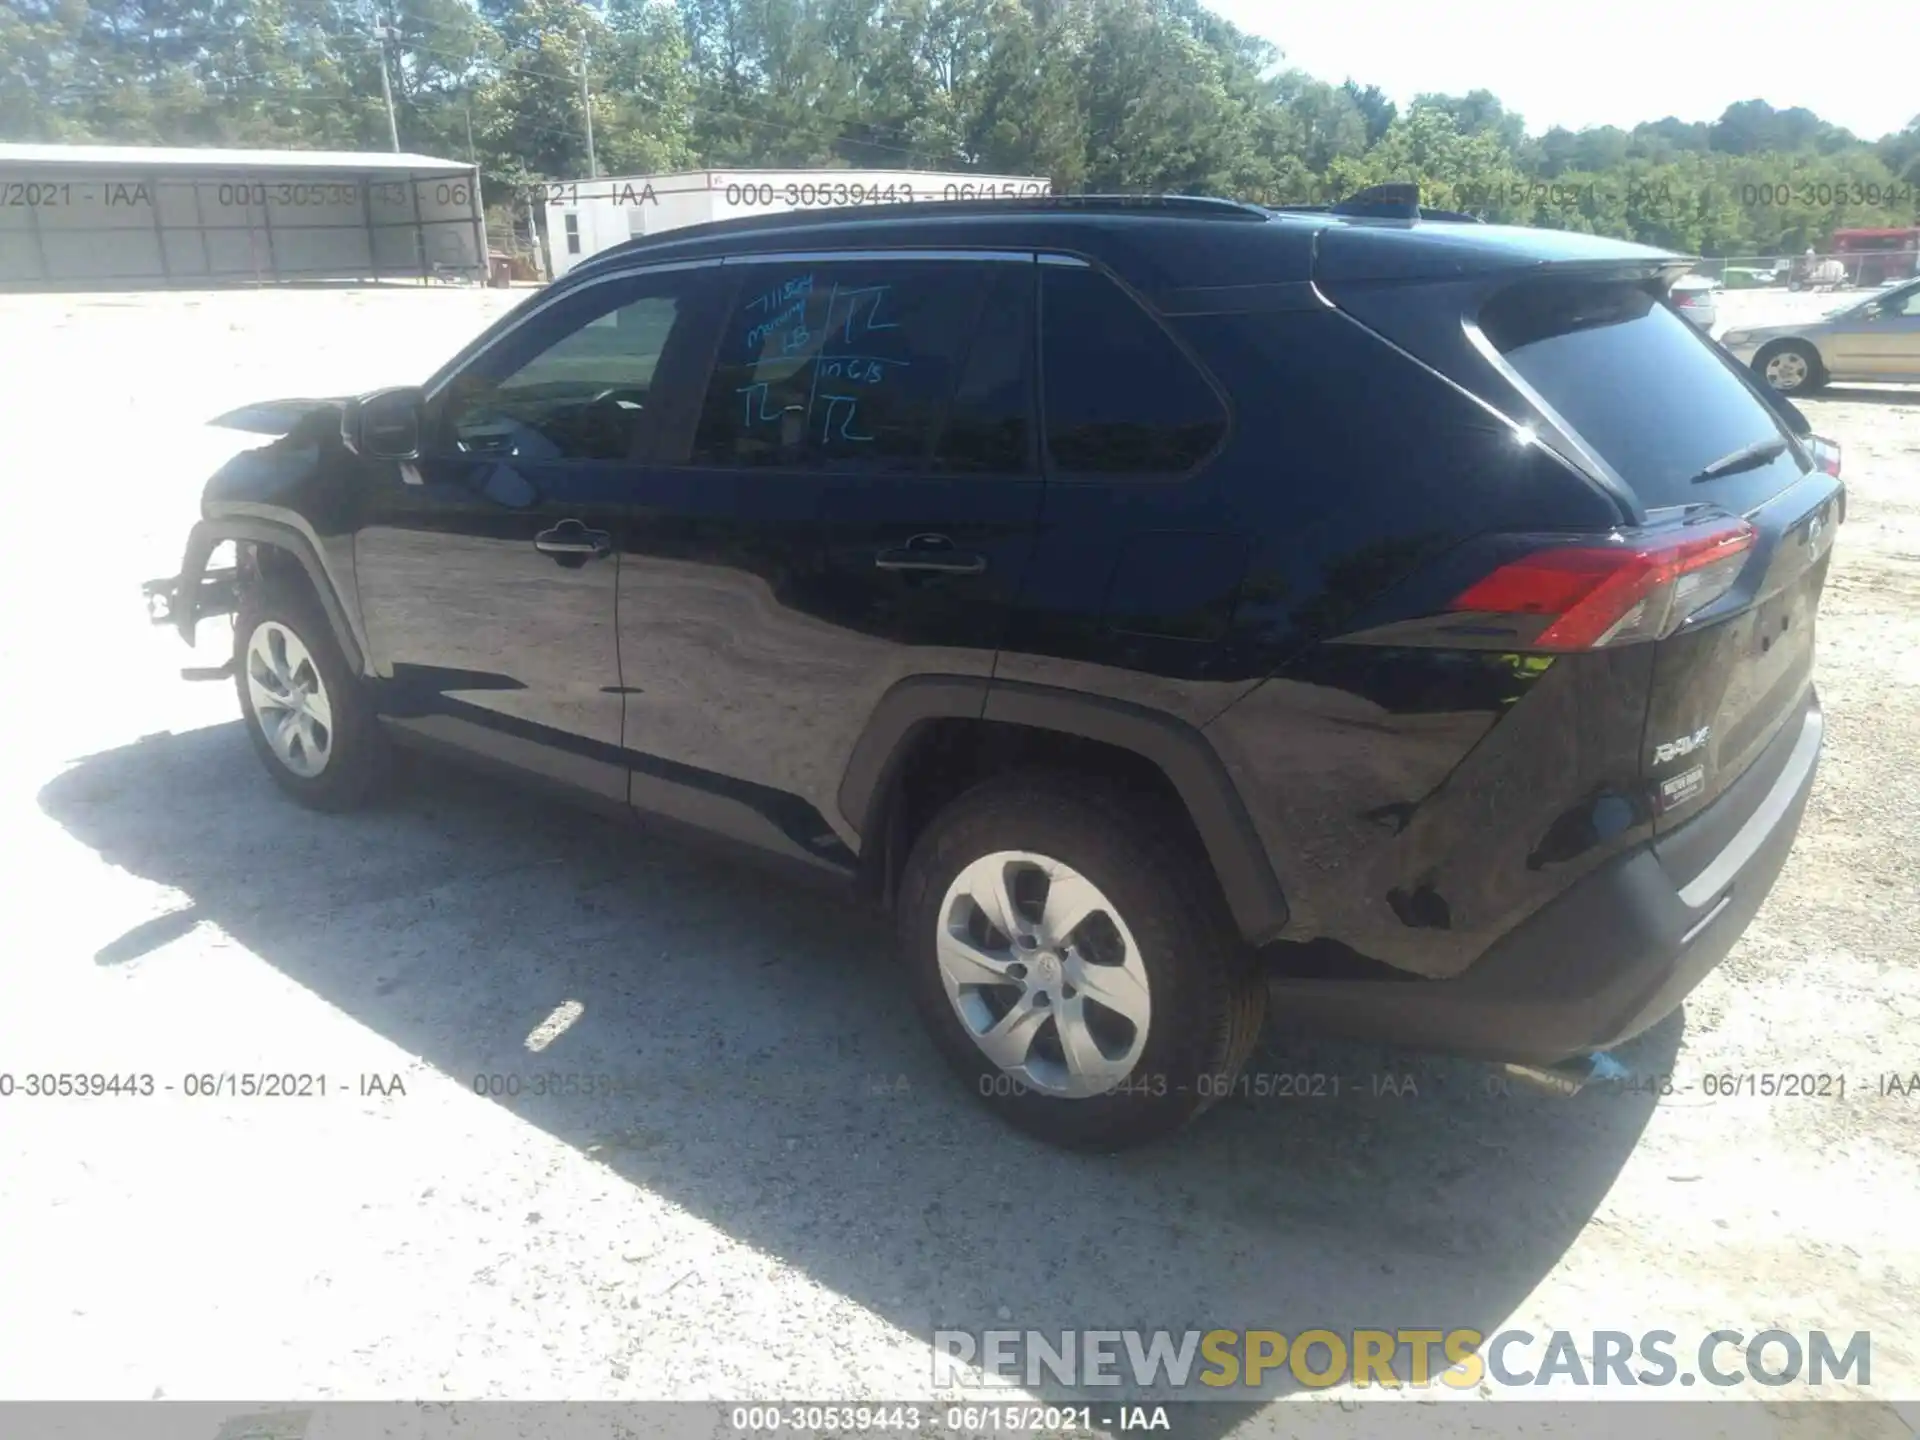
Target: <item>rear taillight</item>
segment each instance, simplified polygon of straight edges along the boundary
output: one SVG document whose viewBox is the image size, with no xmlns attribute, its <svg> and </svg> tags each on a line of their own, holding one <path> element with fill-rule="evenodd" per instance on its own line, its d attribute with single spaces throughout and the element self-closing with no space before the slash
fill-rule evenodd
<svg viewBox="0 0 1920 1440">
<path fill-rule="evenodd" d="M 1682 293 L 1677 292 L 1672 295 L 1673 304 L 1683 307 L 1690 307 L 1697 303 L 1697 296 L 1690 292 Z"/>
<path fill-rule="evenodd" d="M 1841 473 L 1841 449 L 1838 443 L 1818 436 L 1808 435 L 1806 442 L 1817 467 L 1823 474 L 1838 478 Z"/>
<path fill-rule="evenodd" d="M 1468 588 L 1447 607 L 1451 611 L 1492 615 L 1540 617 L 1547 623 L 1525 648 L 1552 650 L 1580 650 L 1666 637 L 1688 617 L 1726 592 L 1734 584 L 1757 537 L 1752 524 L 1731 517 L 1707 527 L 1693 526 L 1658 536 L 1625 537 L 1604 545 L 1559 544 L 1508 562 Z"/>
</svg>

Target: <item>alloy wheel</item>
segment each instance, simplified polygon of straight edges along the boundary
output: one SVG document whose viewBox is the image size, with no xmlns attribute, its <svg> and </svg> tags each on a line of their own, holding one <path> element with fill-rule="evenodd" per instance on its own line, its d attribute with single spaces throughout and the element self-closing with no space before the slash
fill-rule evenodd
<svg viewBox="0 0 1920 1440">
<path fill-rule="evenodd" d="M 331 757 L 334 733 L 332 708 L 323 679 L 308 648 L 292 630 L 277 620 L 261 621 L 248 639 L 245 655 L 246 680 L 256 723 L 278 761 L 295 775 L 309 780 L 320 775 Z"/>
<path fill-rule="evenodd" d="M 945 991 L 964 1028 L 984 1055 L 1002 1071 L 1036 1091 L 1060 1098 L 1081 1099 L 1107 1092 L 1130 1076 L 1145 1046 L 1151 1020 L 1150 984 L 1139 948 L 1116 906 L 1090 880 L 1060 861 L 1031 852 L 1003 851 L 983 856 L 965 868 L 950 885 L 939 912 L 936 958 Z"/>
</svg>

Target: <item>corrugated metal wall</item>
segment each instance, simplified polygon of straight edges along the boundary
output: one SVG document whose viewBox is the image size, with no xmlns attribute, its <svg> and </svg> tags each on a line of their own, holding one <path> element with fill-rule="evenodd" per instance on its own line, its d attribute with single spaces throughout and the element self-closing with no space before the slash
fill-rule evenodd
<svg viewBox="0 0 1920 1440">
<path fill-rule="evenodd" d="M 449 272 L 479 279 L 485 268 L 481 199 L 474 171 L 426 176 L 393 171 L 338 174 L 291 168 L 281 172 L 109 171 L 99 166 L 36 166 L 0 167 L 0 286 L 176 284 L 314 279 L 379 279 Z"/>
</svg>

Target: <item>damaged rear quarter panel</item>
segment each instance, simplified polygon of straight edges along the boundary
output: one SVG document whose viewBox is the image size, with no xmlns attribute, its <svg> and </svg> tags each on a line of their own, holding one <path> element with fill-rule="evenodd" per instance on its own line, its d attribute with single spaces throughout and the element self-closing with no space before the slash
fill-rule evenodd
<svg viewBox="0 0 1920 1440">
<path fill-rule="evenodd" d="M 1463 972 L 1505 933 L 1589 871 L 1652 833 L 1637 761 L 1651 653 L 1646 646 L 1557 658 L 1542 670 L 1500 653 L 1316 646 L 1218 717 L 1207 732 L 1244 796 L 1287 895 L 1291 918 L 1284 940 L 1330 939 L 1411 974 L 1443 979 Z"/>
</svg>

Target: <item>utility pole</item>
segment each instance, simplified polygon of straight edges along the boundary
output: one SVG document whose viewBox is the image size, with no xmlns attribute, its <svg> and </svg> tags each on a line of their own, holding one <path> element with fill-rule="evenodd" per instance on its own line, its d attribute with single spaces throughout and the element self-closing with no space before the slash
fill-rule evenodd
<svg viewBox="0 0 1920 1440">
<path fill-rule="evenodd" d="M 470 163 L 477 164 L 477 154 L 475 149 L 471 124 L 471 118 L 470 105 L 463 104 L 463 110 Z"/>
<path fill-rule="evenodd" d="M 375 36 L 379 46 L 379 63 L 382 88 L 389 124 L 391 149 L 395 154 L 400 151 L 396 113 L 388 71 L 387 58 L 388 39 L 394 34 L 392 28 L 385 23 L 384 16 L 376 12 Z"/>
<path fill-rule="evenodd" d="M 580 72 L 583 109 L 585 120 L 585 135 L 590 179 L 598 178 L 597 160 L 595 152 L 588 67 L 589 55 L 589 42 L 584 28 L 581 33 L 581 68 Z"/>
</svg>

